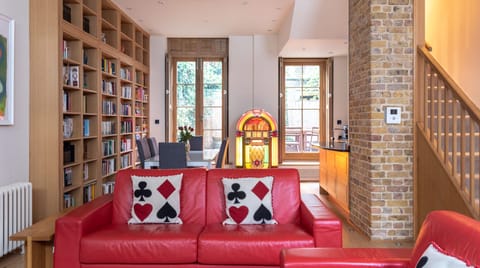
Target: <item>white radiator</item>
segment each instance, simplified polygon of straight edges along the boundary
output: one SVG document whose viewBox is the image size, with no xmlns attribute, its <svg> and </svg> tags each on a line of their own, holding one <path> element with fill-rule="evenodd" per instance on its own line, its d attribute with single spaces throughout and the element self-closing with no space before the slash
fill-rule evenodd
<svg viewBox="0 0 480 268">
<path fill-rule="evenodd" d="M 32 225 L 32 188 L 31 183 L 15 183 L 10 185 L 0 187 L 0 215 L 1 219 L 0 224 L 0 257 L 23 245 L 24 241 L 10 241 L 8 237 Z"/>
</svg>

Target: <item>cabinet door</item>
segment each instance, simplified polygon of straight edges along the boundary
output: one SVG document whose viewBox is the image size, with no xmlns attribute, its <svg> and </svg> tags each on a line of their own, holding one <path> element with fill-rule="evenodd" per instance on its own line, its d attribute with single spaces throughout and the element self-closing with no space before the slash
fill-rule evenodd
<svg viewBox="0 0 480 268">
<path fill-rule="evenodd" d="M 326 159 L 327 165 L 327 175 L 328 179 L 327 184 L 327 190 L 330 195 L 335 198 L 336 198 L 336 173 L 335 156 L 335 152 L 333 151 L 328 150 L 327 153 L 327 161 Z"/>
<path fill-rule="evenodd" d="M 326 191 L 328 191 L 327 188 L 328 182 L 327 163 L 327 151 L 323 149 L 320 149 L 319 152 L 319 167 L 320 165 L 319 172 L 320 172 L 319 177 L 319 182 L 321 187 Z"/>
<path fill-rule="evenodd" d="M 349 194 L 348 179 L 348 153 L 336 153 L 335 157 L 336 173 L 336 195 L 337 201 L 345 210 L 349 211 L 349 197 L 348 192 Z"/>
</svg>

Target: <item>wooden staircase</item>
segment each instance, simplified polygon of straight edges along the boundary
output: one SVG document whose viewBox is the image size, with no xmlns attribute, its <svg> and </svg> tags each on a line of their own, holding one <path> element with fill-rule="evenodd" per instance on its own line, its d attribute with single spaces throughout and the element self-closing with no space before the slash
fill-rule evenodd
<svg viewBox="0 0 480 268">
<path fill-rule="evenodd" d="M 449 209 L 459 211 L 477 219 L 480 217 L 480 110 L 466 95 L 432 56 L 426 48 L 418 48 L 417 72 L 418 82 L 415 94 L 415 141 L 416 147 L 415 154 L 415 205 L 417 222 L 421 223 L 428 212 L 435 209 Z M 455 187 L 458 197 L 454 196 L 449 189 L 439 187 L 439 185 Z M 443 171 L 426 169 L 435 169 L 437 165 Z M 459 204 L 458 200 L 462 200 L 464 204 Z M 444 180 L 450 180 L 449 184 Z"/>
</svg>

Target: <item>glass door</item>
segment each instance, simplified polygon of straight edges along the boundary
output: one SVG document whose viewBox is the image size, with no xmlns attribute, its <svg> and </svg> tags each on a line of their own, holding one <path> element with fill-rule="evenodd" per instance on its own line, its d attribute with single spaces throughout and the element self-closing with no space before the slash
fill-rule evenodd
<svg viewBox="0 0 480 268">
<path fill-rule="evenodd" d="M 325 62 L 322 60 L 313 61 L 303 60 L 292 60 L 284 59 L 283 78 L 284 78 L 282 90 L 283 100 L 282 133 L 283 149 L 282 160 L 318 160 L 318 150 L 314 145 L 319 143 L 322 138 L 321 133 L 324 133 L 326 103 L 325 82 Z"/>
<path fill-rule="evenodd" d="M 194 59 L 184 59 L 174 60 L 175 72 L 175 77 L 173 109 L 174 117 L 173 136 L 178 139 L 178 127 L 193 127 L 195 135 L 199 135 L 203 136 L 203 150 L 207 156 L 213 156 L 217 153 L 224 135 L 223 130 L 225 123 L 225 103 L 224 99 L 225 73 L 223 60 L 219 59 L 208 59 L 196 58 Z"/>
</svg>

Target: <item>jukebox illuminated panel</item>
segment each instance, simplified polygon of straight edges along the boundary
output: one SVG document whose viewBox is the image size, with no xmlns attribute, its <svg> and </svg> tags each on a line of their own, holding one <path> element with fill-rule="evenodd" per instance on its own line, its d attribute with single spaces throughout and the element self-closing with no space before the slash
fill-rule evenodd
<svg viewBox="0 0 480 268">
<path fill-rule="evenodd" d="M 255 109 L 246 112 L 242 115 L 237 123 L 236 144 L 236 167 L 253 168 L 266 168 L 278 166 L 278 135 L 276 123 L 273 117 L 268 113 L 262 110 Z"/>
</svg>

